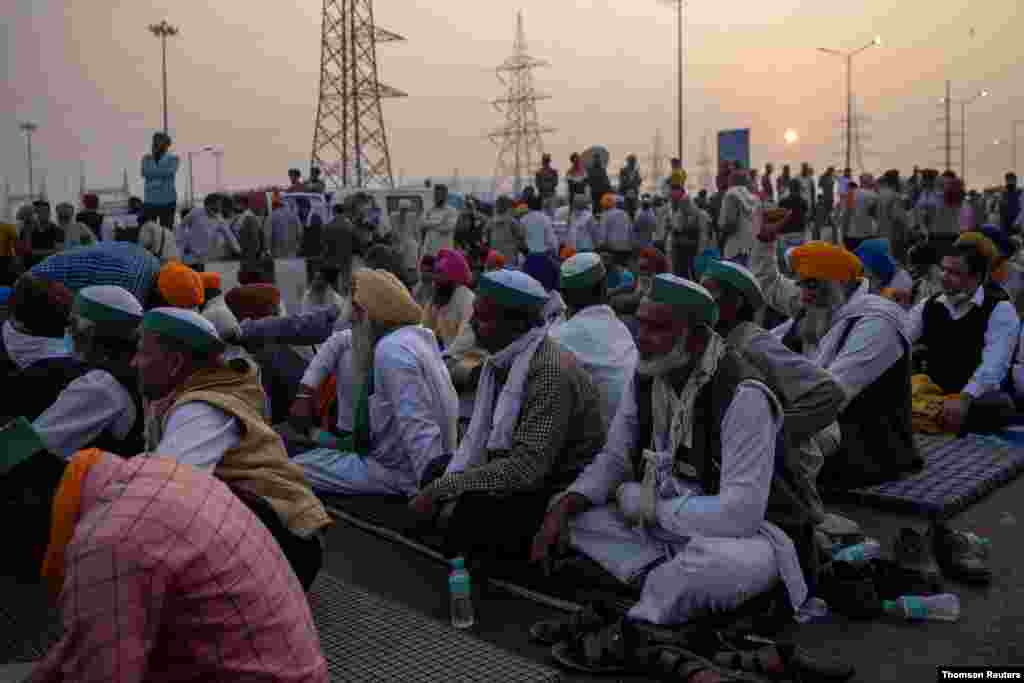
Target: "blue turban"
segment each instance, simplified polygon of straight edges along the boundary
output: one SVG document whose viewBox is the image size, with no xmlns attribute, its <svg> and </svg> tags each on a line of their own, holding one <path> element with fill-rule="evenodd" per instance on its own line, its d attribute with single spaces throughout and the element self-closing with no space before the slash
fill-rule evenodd
<svg viewBox="0 0 1024 683">
<path fill-rule="evenodd" d="M 854 253 L 861 261 L 866 269 L 869 270 L 880 278 L 882 286 L 887 286 L 895 274 L 898 266 L 895 260 L 891 254 L 889 240 L 882 238 L 867 240 L 861 243 Z"/>
</svg>

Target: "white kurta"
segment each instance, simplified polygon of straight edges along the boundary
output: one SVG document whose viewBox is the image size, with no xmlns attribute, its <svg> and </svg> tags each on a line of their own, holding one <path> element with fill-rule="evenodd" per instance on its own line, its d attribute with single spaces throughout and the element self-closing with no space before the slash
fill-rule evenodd
<svg viewBox="0 0 1024 683">
<path fill-rule="evenodd" d="M 122 439 L 126 437 L 135 423 L 138 411 L 130 393 L 108 371 L 96 369 L 89 372 L 71 382 L 60 394 L 55 403 L 34 421 L 33 428 L 51 452 L 67 459 L 96 439 L 109 428 L 115 438 Z"/>
<path fill-rule="evenodd" d="M 777 527 L 764 519 L 773 474 L 776 439 L 782 424 L 782 408 L 765 384 L 748 380 L 740 384 L 722 422 L 722 471 L 719 495 L 702 495 L 698 482 L 685 481 L 692 494 L 658 501 L 656 509 L 657 524 L 645 529 L 631 529 L 615 503 L 615 493 L 621 484 L 637 480 L 630 458 L 637 440 L 638 419 L 633 382 L 628 385 L 608 435 L 606 447 L 567 491 L 585 496 L 594 506 L 571 521 L 571 545 L 596 561 L 622 582 L 634 581 L 655 563 L 662 562 L 647 574 L 640 601 L 629 610 L 629 617 L 659 624 L 678 624 L 706 611 L 732 609 L 783 580 L 795 610 L 805 602 L 808 593 L 792 541 Z M 670 434 L 654 433 L 654 444 L 660 452 L 668 451 Z"/>
<path fill-rule="evenodd" d="M 401 328 L 379 340 L 374 353 L 374 392 L 370 397 L 371 452 L 368 457 L 325 449 L 318 449 L 298 455 L 294 460 L 304 468 L 307 478 L 314 488 L 334 494 L 415 494 L 427 468 L 441 456 L 454 453 L 457 443 L 458 398 L 439 351 L 437 340 L 431 332 L 417 325 Z"/>
<path fill-rule="evenodd" d="M 616 413 L 627 383 L 634 375 L 639 356 L 632 334 L 607 304 L 584 309 L 565 322 L 551 327 L 550 336 L 572 352 L 581 365 L 586 369 L 601 394 L 605 417 L 609 422 Z"/>
</svg>

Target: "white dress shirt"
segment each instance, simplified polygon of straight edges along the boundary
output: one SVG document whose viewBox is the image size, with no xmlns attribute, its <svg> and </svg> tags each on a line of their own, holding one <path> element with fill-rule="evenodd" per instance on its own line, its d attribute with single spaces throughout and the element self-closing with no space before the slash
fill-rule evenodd
<svg viewBox="0 0 1024 683">
<path fill-rule="evenodd" d="M 219 408 L 201 401 L 186 402 L 172 411 L 166 419 L 166 425 L 162 439 L 152 454 L 158 456 L 171 458 L 205 471 L 212 473 L 229 449 L 238 447 L 241 442 L 241 432 L 238 420 Z"/>
<path fill-rule="evenodd" d="M 996 305 L 989 319 L 985 334 L 981 363 L 962 391 L 976 399 L 990 392 L 999 391 L 1012 363 L 1012 354 L 1020 332 L 1020 321 L 1013 305 L 1007 301 L 1002 301 Z M 954 321 L 960 320 L 974 308 L 983 305 L 985 294 L 984 287 L 979 287 L 972 298 L 962 306 L 954 307 L 944 293 L 937 299 L 947 310 Z M 918 304 L 910 311 L 908 329 L 912 343 L 917 343 L 924 334 L 924 311 L 927 300 Z"/>
<path fill-rule="evenodd" d="M 337 429 L 341 432 L 353 432 L 353 385 L 351 369 L 352 337 L 351 328 L 335 333 L 323 344 L 319 346 L 316 354 L 307 368 L 301 380 L 303 386 L 318 388 L 331 373 L 336 373 L 337 422 Z"/>
<path fill-rule="evenodd" d="M 67 459 L 96 439 L 109 428 L 115 438 L 124 439 L 136 422 L 138 411 L 130 393 L 108 371 L 95 369 L 72 381 L 60 394 L 55 403 L 34 421 L 33 428 L 51 452 Z"/>
</svg>

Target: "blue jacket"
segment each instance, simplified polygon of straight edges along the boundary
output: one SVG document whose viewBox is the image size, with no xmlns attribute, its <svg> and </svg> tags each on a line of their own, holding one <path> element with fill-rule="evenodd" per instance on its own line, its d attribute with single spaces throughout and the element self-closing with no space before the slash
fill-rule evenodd
<svg viewBox="0 0 1024 683">
<path fill-rule="evenodd" d="M 166 206 L 177 204 L 177 193 L 175 185 L 175 177 L 179 167 L 179 158 L 175 155 L 166 152 L 158 162 L 149 154 L 145 155 L 142 160 L 141 173 L 145 181 L 144 194 L 144 202 L 151 205 Z"/>
</svg>

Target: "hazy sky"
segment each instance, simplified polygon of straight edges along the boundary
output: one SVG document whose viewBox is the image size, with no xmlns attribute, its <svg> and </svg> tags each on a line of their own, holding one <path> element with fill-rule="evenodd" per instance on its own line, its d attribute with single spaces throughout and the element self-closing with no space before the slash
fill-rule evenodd
<svg viewBox="0 0 1024 683">
<path fill-rule="evenodd" d="M 35 139 L 36 168 L 46 174 L 51 197 L 75 190 L 81 160 L 92 184 L 116 184 L 124 167 L 137 184 L 138 161 L 161 122 L 159 44 L 144 27 L 165 18 L 182 30 L 169 45 L 170 125 L 178 154 L 212 143 L 225 147 L 224 175 L 231 188 L 283 180 L 288 166 L 308 167 L 317 96 L 320 50 L 320 0 L 280 2 L 173 0 L 1 0 L 5 8 L 0 34 L 7 73 L 0 101 L 0 172 L 18 192 L 26 186 L 25 146 L 17 124 L 26 119 L 40 124 Z M 867 116 L 865 162 L 873 169 L 942 163 L 939 99 L 947 78 L 954 80 L 954 99 L 987 87 L 994 94 L 970 107 L 968 163 L 971 184 L 996 180 L 1010 164 L 1010 121 L 1024 117 L 1024 95 L 1020 91 L 1020 0 L 967 1 L 801 0 L 721 3 L 693 0 L 689 8 L 686 166 L 694 175 L 702 137 L 708 133 L 712 154 L 717 129 L 752 127 L 754 164 L 812 162 L 818 169 L 839 161 L 839 119 L 844 106 L 842 62 L 816 52 L 815 47 L 856 48 L 880 33 L 885 46 L 865 53 L 855 63 L 854 85 Z M 384 104 L 395 172 L 411 176 L 492 175 L 497 151 L 483 135 L 502 121 L 487 101 L 503 94 L 492 70 L 512 51 L 516 9 L 522 8 L 531 52 L 552 62 L 551 68 L 538 72 L 538 86 L 553 97 L 540 105 L 542 122 L 558 129 L 545 143 L 563 171 L 570 152 L 597 143 L 610 147 L 616 166 L 629 151 L 648 158 L 656 129 L 664 132 L 666 153 L 675 150 L 675 11 L 656 0 L 521 0 L 517 5 L 486 0 L 377 0 L 377 24 L 407 36 L 408 42 L 378 47 L 383 81 L 410 93 L 410 98 Z M 210 156 L 196 158 L 197 192 L 213 189 L 214 161 Z M 787 127 L 799 131 L 801 141 L 788 147 L 782 140 Z M 187 175 L 183 170 L 177 185 L 184 192 Z"/>
</svg>

